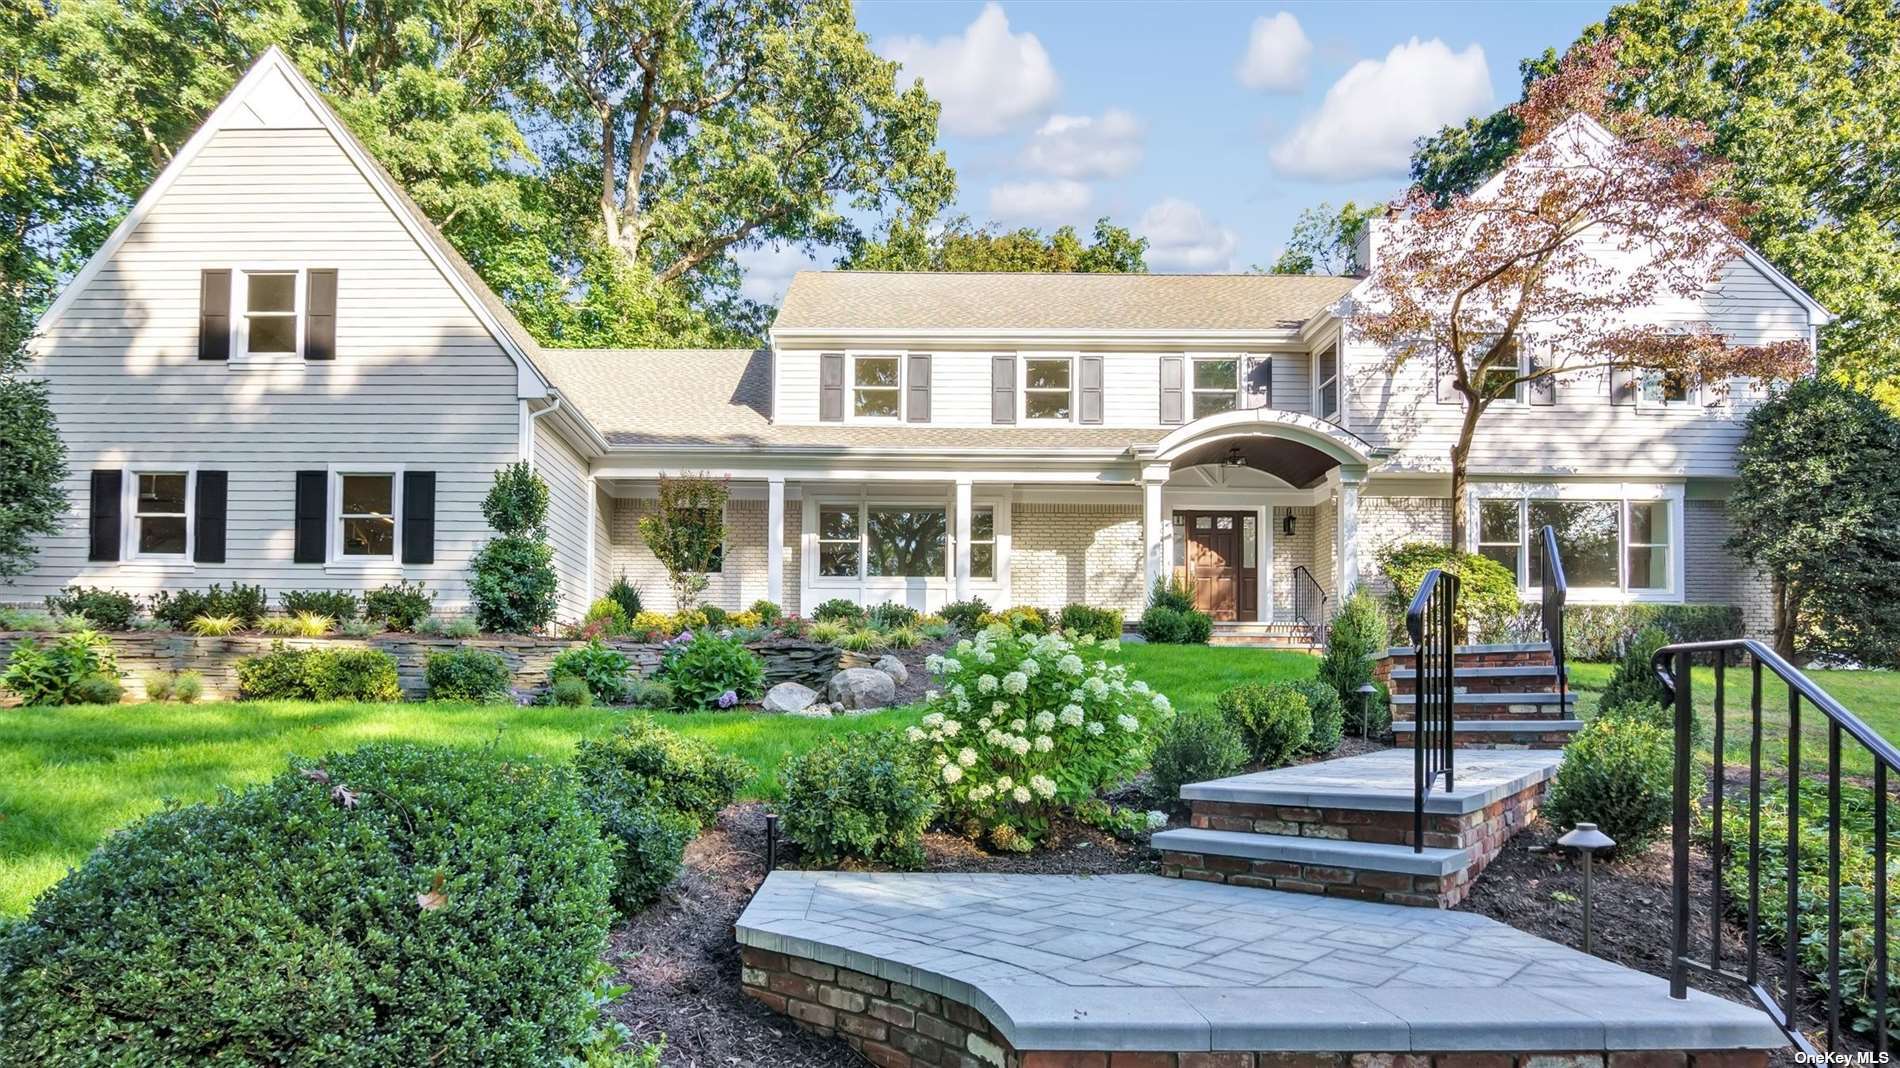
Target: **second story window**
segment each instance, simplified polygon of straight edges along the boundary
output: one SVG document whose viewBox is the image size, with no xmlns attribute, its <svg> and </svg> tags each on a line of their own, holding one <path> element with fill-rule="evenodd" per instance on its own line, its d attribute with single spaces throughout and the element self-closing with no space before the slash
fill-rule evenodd
<svg viewBox="0 0 1900 1068">
<path fill-rule="evenodd" d="M 874 419 L 898 419 L 901 411 L 900 358 L 896 356 L 858 356 L 854 362 L 853 387 L 853 414 L 855 418 Z"/>
<path fill-rule="evenodd" d="M 1239 372 L 1240 361 L 1234 357 L 1196 358 L 1193 362 L 1193 419 L 1234 410 L 1238 407 Z"/>
<path fill-rule="evenodd" d="M 1068 421 L 1072 418 L 1072 362 L 1066 357 L 1050 358 L 1029 358 L 1024 360 L 1024 379 L 1023 404 L 1025 420 Z"/>
<path fill-rule="evenodd" d="M 1523 365 L 1523 349 L 1514 340 L 1493 362 L 1484 368 L 1478 383 L 1483 392 L 1494 400 L 1509 403 L 1523 402 L 1525 383 L 1519 380 L 1528 372 Z"/>
<path fill-rule="evenodd" d="M 1338 375 L 1338 350 L 1336 344 L 1327 347 L 1320 355 L 1316 362 L 1315 377 L 1318 412 L 1323 418 L 1334 419 L 1339 414 L 1340 402 Z"/>
<path fill-rule="evenodd" d="M 1693 384 L 1689 375 L 1681 371 L 1648 371 L 1643 374 L 1641 381 L 1641 402 L 1644 407 L 1667 407 L 1688 405 L 1693 395 Z"/>
<path fill-rule="evenodd" d="M 249 354 L 295 354 L 298 350 L 298 311 L 297 302 L 298 274 L 294 271 L 257 271 L 244 274 L 244 326 L 242 351 Z"/>
</svg>

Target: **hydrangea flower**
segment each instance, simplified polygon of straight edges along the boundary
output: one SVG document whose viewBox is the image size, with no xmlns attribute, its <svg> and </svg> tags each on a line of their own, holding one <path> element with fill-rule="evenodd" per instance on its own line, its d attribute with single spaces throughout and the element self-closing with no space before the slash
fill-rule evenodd
<svg viewBox="0 0 1900 1068">
<path fill-rule="evenodd" d="M 1140 726 L 1139 720 L 1132 715 L 1126 714 L 1122 714 L 1117 717 L 1117 723 L 1126 731 L 1133 732 L 1138 730 Z"/>
<path fill-rule="evenodd" d="M 1084 669 L 1082 660 L 1077 656 L 1071 653 L 1063 656 L 1058 662 L 1058 670 L 1064 675 L 1080 675 Z"/>
<path fill-rule="evenodd" d="M 941 732 L 944 737 L 954 737 L 960 732 L 961 724 L 959 721 L 952 719 L 946 719 L 943 724 Z"/>
<path fill-rule="evenodd" d="M 925 732 L 919 727 L 914 725 L 906 729 L 906 736 L 909 741 L 913 743 L 921 742 L 926 736 Z"/>
<path fill-rule="evenodd" d="M 1021 718 L 1017 718 L 1010 721 L 1009 728 L 1012 732 L 1021 733 L 1027 730 L 1027 723 L 1025 719 Z"/>
<path fill-rule="evenodd" d="M 987 784 L 979 784 L 970 788 L 968 795 L 971 800 L 978 803 L 987 802 L 994 794 L 994 789 Z"/>
<path fill-rule="evenodd" d="M 974 766 L 978 759 L 978 755 L 974 749 L 969 747 L 964 747 L 959 752 L 957 756 L 957 763 L 966 768 Z"/>
<path fill-rule="evenodd" d="M 1001 717 L 1008 714 L 1009 710 L 1008 704 L 1003 701 L 999 700 L 993 702 L 991 706 L 991 712 L 993 716 Z M 1007 676 L 1005 679 L 1005 686 L 1007 689 Z"/>
<path fill-rule="evenodd" d="M 921 721 L 922 725 L 927 728 L 934 729 L 941 727 L 945 720 L 944 714 L 940 712 L 932 712 L 923 717 Z"/>
<path fill-rule="evenodd" d="M 1131 684 L 1131 688 L 1136 694 L 1146 695 L 1151 691 L 1145 681 L 1137 680 Z"/>
<path fill-rule="evenodd" d="M 1168 822 L 1168 816 L 1165 812 L 1158 810 L 1149 810 L 1146 814 L 1146 825 L 1149 830 L 1158 830 L 1166 826 Z"/>
<path fill-rule="evenodd" d="M 1013 753 L 1019 757 L 1027 754 L 1031 747 L 1030 741 L 1025 737 L 1019 735 L 1012 738 L 1008 744 Z"/>
<path fill-rule="evenodd" d="M 1040 663 L 1036 659 L 1024 659 L 1021 665 L 1021 670 L 1027 675 L 1032 677 L 1038 674 L 1041 669 Z"/>
<path fill-rule="evenodd" d="M 739 697 L 736 691 L 730 689 L 720 694 L 717 700 L 718 707 L 722 709 L 727 709 L 731 708 L 739 703 Z"/>
<path fill-rule="evenodd" d="M 928 689 L 925 694 L 926 703 L 934 703 L 940 700 L 943 696 L 940 691 L 933 689 Z"/>
<path fill-rule="evenodd" d="M 1010 776 L 1005 775 L 999 777 L 995 783 L 995 789 L 1001 793 L 1006 793 L 1015 785 Z"/>
<path fill-rule="evenodd" d="M 1008 694 L 1019 695 L 1026 691 L 1028 684 L 1028 676 L 1020 671 L 1007 673 L 1003 680 L 1003 688 Z"/>
<path fill-rule="evenodd" d="M 1013 790 L 1012 795 L 1013 799 L 1019 804 L 1026 804 L 1030 802 L 1032 798 L 1029 788 L 1018 786 Z"/>
<path fill-rule="evenodd" d="M 1121 645 L 1119 639 L 1110 639 L 1105 641 L 1101 644 L 1101 648 L 1108 653 L 1115 653 L 1119 652 Z"/>
<path fill-rule="evenodd" d="M 991 729 L 993 722 L 989 717 L 982 717 L 977 722 L 978 730 L 987 731 Z"/>
<path fill-rule="evenodd" d="M 1065 706 L 1058 717 L 1063 724 L 1071 727 L 1080 726 L 1085 720 L 1085 711 L 1080 705 L 1072 703 Z"/>
<path fill-rule="evenodd" d="M 1038 794 L 1045 798 L 1053 797 L 1057 789 L 1056 783 L 1049 778 L 1039 775 L 1034 775 L 1030 780 L 1030 787 Z"/>
<path fill-rule="evenodd" d="M 1099 677 L 1090 677 L 1083 684 L 1084 691 L 1090 696 L 1099 700 L 1107 697 L 1109 690 L 1109 684 Z"/>
<path fill-rule="evenodd" d="M 977 682 L 978 693 L 987 694 L 993 693 L 999 685 L 998 679 L 993 675 L 987 673 L 980 676 Z"/>
<path fill-rule="evenodd" d="M 1036 751 L 1045 753 L 1051 751 L 1054 746 L 1052 736 L 1045 734 L 1037 736 L 1034 740 L 1033 744 Z"/>
<path fill-rule="evenodd" d="M 1171 711 L 1171 703 L 1165 695 L 1157 693 L 1153 696 L 1152 701 L 1153 706 L 1156 710 L 1164 713 Z"/>
<path fill-rule="evenodd" d="M 946 763 L 941 770 L 942 777 L 947 784 L 955 784 L 963 778 L 963 768 L 953 763 Z"/>
<path fill-rule="evenodd" d="M 990 744 L 996 746 L 1002 746 L 1005 742 L 1006 736 L 1001 730 L 992 728 L 986 733 L 985 740 Z"/>
<path fill-rule="evenodd" d="M 996 657 L 994 653 L 988 649 L 982 649 L 977 652 L 976 659 L 981 663 L 985 665 L 990 665 L 995 663 Z"/>
<path fill-rule="evenodd" d="M 1088 733 L 1093 736 L 1100 736 L 1104 731 L 1104 725 L 1099 721 L 1089 721 L 1086 726 Z"/>
<path fill-rule="evenodd" d="M 941 672 L 947 675 L 953 675 L 958 673 L 962 670 L 962 666 L 960 662 L 953 658 L 941 658 L 940 662 Z"/>
<path fill-rule="evenodd" d="M 1045 732 L 1052 729 L 1056 722 L 1056 715 L 1046 710 L 1036 714 L 1034 722 L 1038 730 Z"/>
<path fill-rule="evenodd" d="M 941 655 L 933 653 L 925 657 L 925 666 L 926 670 L 933 674 L 942 673 L 945 661 Z"/>
</svg>

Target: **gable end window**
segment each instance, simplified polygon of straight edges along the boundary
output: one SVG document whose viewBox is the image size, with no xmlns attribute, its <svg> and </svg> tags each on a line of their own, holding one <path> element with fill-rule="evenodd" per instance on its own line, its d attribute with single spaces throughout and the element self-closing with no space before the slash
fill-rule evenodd
<svg viewBox="0 0 1900 1068">
<path fill-rule="evenodd" d="M 1338 347 L 1335 342 L 1318 355 L 1315 372 L 1317 411 L 1323 418 L 1336 419 L 1340 409 L 1340 395 L 1338 377 Z"/>
<path fill-rule="evenodd" d="M 298 299 L 299 273 L 295 271 L 246 271 L 241 276 L 244 290 L 242 298 L 243 321 L 240 351 L 246 354 L 294 354 L 299 351 L 300 321 Z"/>
<path fill-rule="evenodd" d="M 1192 390 L 1193 418 L 1197 419 L 1212 415 L 1235 410 L 1239 407 L 1239 383 L 1240 361 L 1237 357 L 1222 356 L 1218 357 L 1195 357 L 1193 361 Z"/>
</svg>

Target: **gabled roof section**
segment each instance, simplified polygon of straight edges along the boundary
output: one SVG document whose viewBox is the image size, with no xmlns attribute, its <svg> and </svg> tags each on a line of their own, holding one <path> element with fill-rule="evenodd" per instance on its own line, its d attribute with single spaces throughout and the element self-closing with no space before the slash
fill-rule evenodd
<svg viewBox="0 0 1900 1068">
<path fill-rule="evenodd" d="M 519 397 L 534 399 L 547 396 L 548 382 L 536 364 L 540 349 L 528 332 L 381 165 L 281 50 L 271 45 L 256 61 L 191 137 L 45 313 L 38 324 L 43 329 L 59 318 L 143 221 L 176 178 L 220 130 L 268 127 L 326 130 L 471 311 L 517 365 Z"/>
<path fill-rule="evenodd" d="M 1153 335 L 1158 339 L 1203 334 L 1289 334 L 1360 281 L 1352 277 L 1273 275 L 1069 274 L 807 271 L 794 275 L 772 329 L 774 338 L 800 334 L 894 332 L 903 331 L 1034 336 L 1039 333 Z"/>
</svg>

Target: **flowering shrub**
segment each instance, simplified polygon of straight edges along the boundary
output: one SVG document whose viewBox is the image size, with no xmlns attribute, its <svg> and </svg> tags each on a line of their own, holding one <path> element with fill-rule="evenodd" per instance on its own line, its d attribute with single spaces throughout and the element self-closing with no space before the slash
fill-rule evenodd
<svg viewBox="0 0 1900 1068">
<path fill-rule="evenodd" d="M 1168 700 L 1139 681 L 1128 681 L 1125 666 L 1108 664 L 1097 655 L 1118 650 L 1118 642 L 1098 642 L 1088 635 L 1073 641 L 1061 635 L 1018 635 L 1005 625 L 994 625 L 957 644 L 948 655 L 927 657 L 926 666 L 942 689 L 928 692 L 932 709 L 907 737 L 928 750 L 950 820 L 973 837 L 986 836 L 1000 848 L 1028 849 L 1047 828 L 1051 810 L 1092 800 L 1101 789 L 1130 777 L 1145 765 L 1153 726 L 1173 712 Z"/>
<path fill-rule="evenodd" d="M 654 677 L 672 686 L 675 707 L 683 712 L 710 708 L 729 709 L 741 703 L 757 700 L 765 690 L 763 661 L 740 643 L 703 631 L 696 635 L 686 631 L 668 643 Z"/>
</svg>

